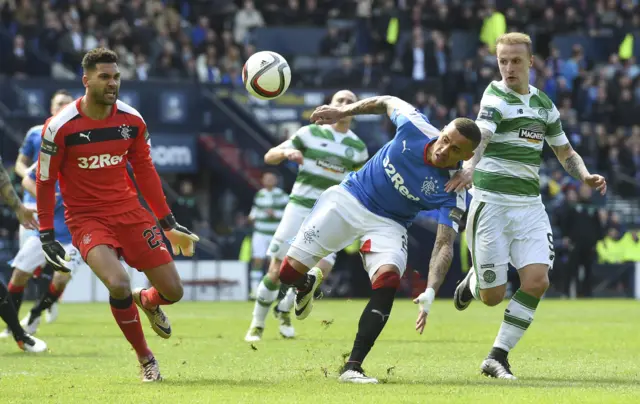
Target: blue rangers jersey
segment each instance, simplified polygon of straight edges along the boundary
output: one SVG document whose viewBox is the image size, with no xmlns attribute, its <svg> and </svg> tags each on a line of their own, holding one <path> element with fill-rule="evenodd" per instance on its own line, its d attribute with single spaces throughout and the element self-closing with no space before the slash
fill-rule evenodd
<svg viewBox="0 0 640 404">
<path fill-rule="evenodd" d="M 404 111 L 396 109 L 392 114 L 391 119 L 396 126 L 396 136 L 383 146 L 359 171 L 350 173 L 341 184 L 370 211 L 380 216 L 392 219 L 405 227 L 409 226 L 421 210 L 438 210 L 438 223 L 451 227 L 456 231 L 467 205 L 466 191 L 448 193 L 444 191 L 445 185 L 461 166 L 461 162 L 454 168 L 438 168 L 426 162 L 427 150 L 438 138 L 439 131 L 431 125 L 427 117 L 414 109 Z"/>
<path fill-rule="evenodd" d="M 27 133 L 19 150 L 19 153 L 24 155 L 30 159 L 32 163 L 37 163 L 40 150 L 41 140 L 41 134 L 43 125 L 38 125 L 31 128 Z M 23 203 L 29 206 L 35 206 L 36 202 L 36 197 L 27 192 L 24 192 L 23 199 Z"/>
</svg>

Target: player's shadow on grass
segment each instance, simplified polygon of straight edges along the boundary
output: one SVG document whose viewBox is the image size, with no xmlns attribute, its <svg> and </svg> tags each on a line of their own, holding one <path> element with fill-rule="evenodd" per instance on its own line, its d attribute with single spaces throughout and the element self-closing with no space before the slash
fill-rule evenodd
<svg viewBox="0 0 640 404">
<path fill-rule="evenodd" d="M 62 351 L 57 352 L 50 352 L 34 354 L 26 354 L 30 356 L 39 360 L 59 360 L 62 358 L 87 358 L 92 359 L 99 358 L 116 357 L 121 356 L 116 354 L 110 354 L 100 351 L 93 352 L 73 353 L 69 353 Z M 25 352 L 9 352 L 7 353 L 1 353 L 0 358 L 7 357 L 9 358 L 14 357 L 25 357 Z"/>
<path fill-rule="evenodd" d="M 491 379 L 478 375 L 478 379 L 456 380 L 406 380 L 390 378 L 381 380 L 382 384 L 399 385 L 413 385 L 440 386 L 484 386 L 491 387 L 492 385 L 507 386 L 515 388 L 555 388 L 582 387 L 590 387 L 606 385 L 613 386 L 638 386 L 638 381 L 629 379 L 616 379 L 610 378 L 600 379 L 574 379 L 562 378 L 540 377 L 530 377 L 513 381 Z"/>
<path fill-rule="evenodd" d="M 184 386 L 229 386 L 227 387 L 243 386 L 272 385 L 272 383 L 267 381 L 251 379 L 238 380 L 232 379 L 210 378 L 186 379 L 175 377 L 177 378 L 165 379 L 162 383 L 163 385 Z"/>
</svg>

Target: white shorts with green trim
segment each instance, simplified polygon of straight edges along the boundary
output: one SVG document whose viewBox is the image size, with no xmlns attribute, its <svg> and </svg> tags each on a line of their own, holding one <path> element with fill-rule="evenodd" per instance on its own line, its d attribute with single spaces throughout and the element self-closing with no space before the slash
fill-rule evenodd
<svg viewBox="0 0 640 404">
<path fill-rule="evenodd" d="M 502 285 L 507 283 L 508 264 L 511 263 L 517 270 L 531 264 L 543 264 L 552 267 L 555 257 L 552 230 L 543 203 L 523 206 L 507 206 L 483 202 L 473 199 L 470 206 L 467 221 L 467 242 L 470 250 L 480 289 L 487 289 Z"/>
</svg>

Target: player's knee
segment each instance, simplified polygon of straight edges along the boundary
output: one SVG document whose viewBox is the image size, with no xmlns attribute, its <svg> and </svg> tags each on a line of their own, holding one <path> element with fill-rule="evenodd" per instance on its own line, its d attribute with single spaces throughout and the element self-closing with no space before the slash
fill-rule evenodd
<svg viewBox="0 0 640 404">
<path fill-rule="evenodd" d="M 303 274 L 310 270 L 306 266 L 297 260 L 288 256 L 284 258 L 284 259 L 281 265 L 279 273 L 279 281 L 287 285 L 292 285 L 301 276 L 298 274 Z"/>
<path fill-rule="evenodd" d="M 178 282 L 173 285 L 166 291 L 162 291 L 162 295 L 168 300 L 175 303 L 181 300 L 184 294 L 184 291 L 183 286 L 181 282 Z"/>
<path fill-rule="evenodd" d="M 372 289 L 389 288 L 397 289 L 400 285 L 400 277 L 399 270 L 393 265 L 384 265 L 378 269 L 372 278 Z"/>
<path fill-rule="evenodd" d="M 520 289 L 529 294 L 535 296 L 539 298 L 545 293 L 548 288 L 550 284 L 548 276 L 542 276 L 544 277 L 529 278 L 526 282 L 522 282 Z"/>
<path fill-rule="evenodd" d="M 17 286 L 25 286 L 28 282 L 32 274 L 18 269 L 14 269 L 13 273 L 12 274 L 10 282 L 14 285 Z"/>
<path fill-rule="evenodd" d="M 124 299 L 131 295 L 131 290 L 130 283 L 128 277 L 115 277 L 113 278 L 106 279 L 104 283 L 109 291 L 110 296 L 116 299 Z"/>
<path fill-rule="evenodd" d="M 53 283 L 56 288 L 56 289 L 60 290 L 60 289 L 64 288 L 71 278 L 71 276 L 65 273 L 57 272 L 56 272 L 53 277 L 52 283 Z"/>
</svg>

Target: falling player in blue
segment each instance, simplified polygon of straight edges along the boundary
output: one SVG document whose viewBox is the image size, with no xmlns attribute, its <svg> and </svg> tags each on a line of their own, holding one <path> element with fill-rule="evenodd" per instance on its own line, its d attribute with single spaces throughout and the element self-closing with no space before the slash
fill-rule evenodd
<svg viewBox="0 0 640 404">
<path fill-rule="evenodd" d="M 426 117 L 409 104 L 395 97 L 381 95 L 340 107 L 323 106 L 316 109 L 311 116 L 311 121 L 317 124 L 331 124 L 346 116 L 365 114 L 387 114 L 397 127 L 395 137 L 381 148 L 359 171 L 350 173 L 340 185 L 329 188 L 320 197 L 298 232 L 281 267 L 280 276 L 282 283 L 297 286 L 296 315 L 299 320 L 309 316 L 313 303 L 313 293 L 322 281 L 322 274 L 315 270 L 308 271 L 323 257 L 344 248 L 359 238 L 363 263 L 370 276 L 373 291 L 370 300 L 361 317 L 351 355 L 340 376 L 340 381 L 355 383 L 377 383 L 376 379 L 365 375 L 361 365 L 387 321 L 401 277 L 405 270 L 407 258 L 407 229 L 421 210 L 438 210 L 438 228 L 429 268 L 427 290 L 415 301 L 422 306 L 415 327 L 422 334 L 430 306 L 450 266 L 459 222 L 466 208 L 466 193 L 445 192 L 444 186 L 461 166 L 461 161 L 470 159 L 481 138 L 479 129 L 471 119 L 457 118 L 440 131 L 433 127 Z"/>
</svg>

